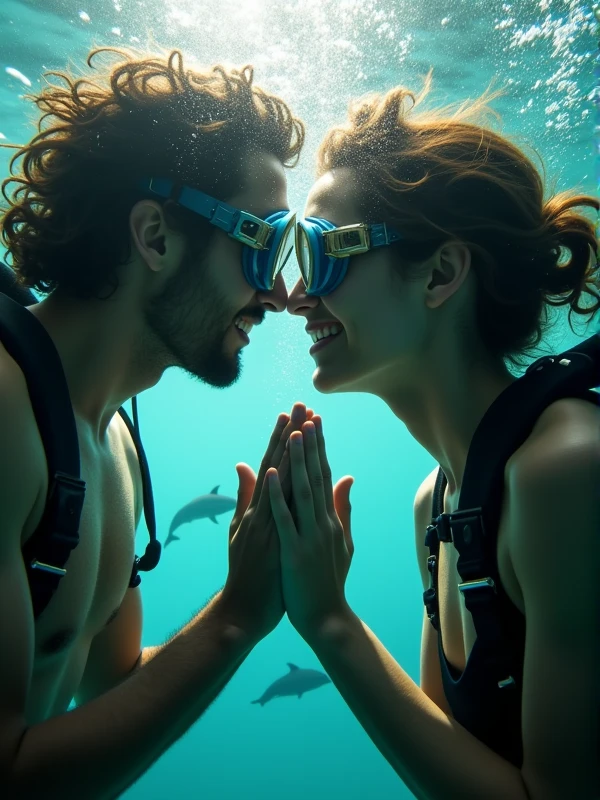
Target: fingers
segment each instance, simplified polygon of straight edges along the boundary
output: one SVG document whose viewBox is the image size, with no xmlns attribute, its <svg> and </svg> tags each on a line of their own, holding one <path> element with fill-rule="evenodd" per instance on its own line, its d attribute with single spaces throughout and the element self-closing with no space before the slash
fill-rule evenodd
<svg viewBox="0 0 600 800">
<path fill-rule="evenodd" d="M 230 542 L 233 537 L 251 501 L 255 491 L 256 481 L 253 470 L 245 463 L 236 464 L 236 470 L 238 477 L 238 489 L 236 505 L 233 517 L 230 524 L 229 535 Z"/>
<path fill-rule="evenodd" d="M 289 454 L 291 466 L 291 474 L 293 493 L 296 503 L 296 517 L 298 525 L 298 534 L 303 535 L 316 530 L 315 510 L 312 491 L 306 466 L 302 433 L 294 432 L 290 438 Z"/>
<path fill-rule="evenodd" d="M 314 512 L 316 520 L 323 519 L 327 516 L 327 511 L 324 488 L 324 482 L 318 449 L 316 430 L 315 426 L 312 421 L 308 421 L 303 427 L 303 439 L 306 468 L 311 489 L 314 508 Z"/>
<path fill-rule="evenodd" d="M 291 476 L 288 459 L 286 457 L 286 445 L 291 434 L 295 430 L 301 430 L 305 421 L 312 418 L 314 414 L 313 409 L 307 409 L 303 403 L 298 402 L 294 404 L 290 415 L 284 413 L 280 414 L 277 420 L 261 463 L 255 483 L 246 480 L 245 474 L 238 472 L 240 483 L 238 498 L 234 519 L 239 521 L 249 507 L 254 508 L 256 512 L 270 514 L 270 504 L 269 493 L 266 491 L 266 502 L 259 504 L 267 471 L 271 466 L 280 469 L 281 488 L 285 498 L 289 499 L 291 492 Z"/>
<path fill-rule="evenodd" d="M 288 557 L 294 545 L 298 534 L 296 528 L 293 518 L 282 492 L 281 485 L 278 479 L 276 470 L 269 470 L 267 477 L 267 483 L 266 490 L 269 494 L 271 510 L 278 534 L 282 558 Z M 274 479 L 269 479 L 269 475 L 275 475 Z"/>
<path fill-rule="evenodd" d="M 279 482 L 280 484 L 285 498 L 289 502 L 291 494 L 291 473 L 289 455 L 289 447 L 286 447 L 286 449 L 277 468 Z"/>
<path fill-rule="evenodd" d="M 283 469 L 289 437 L 294 430 L 301 430 L 304 423 L 308 417 L 313 415 L 313 411 L 307 408 L 301 403 L 297 403 L 293 406 L 289 421 L 282 431 L 280 440 L 273 454 L 270 466 L 274 467 L 278 470 L 278 474 L 282 489 L 285 498 L 289 499 L 291 492 L 291 476 L 289 470 L 289 462 L 287 465 L 287 469 Z"/>
<path fill-rule="evenodd" d="M 270 511 L 270 504 L 269 493 L 266 491 L 266 499 L 260 504 L 260 500 L 267 471 L 271 467 L 278 468 L 285 453 L 285 447 L 291 433 L 295 430 L 300 430 L 307 417 L 307 414 L 313 415 L 312 409 L 307 410 L 303 403 L 295 403 L 290 415 L 283 413 L 279 415 L 263 457 L 250 500 L 244 505 L 244 511 L 249 505 L 256 509 L 256 513 L 267 518 Z M 284 476 L 284 483 L 282 489 L 285 497 L 289 497 L 291 490 L 291 482 L 288 468 Z"/>
<path fill-rule="evenodd" d="M 334 513 L 332 477 L 331 469 L 327 459 L 323 429 L 322 419 L 319 415 L 315 415 L 312 420 L 316 429 L 317 447 L 323 481 L 323 490 L 327 511 L 330 515 Z"/>
<path fill-rule="evenodd" d="M 260 492 L 254 514 L 255 514 L 255 519 L 261 532 L 268 533 L 268 523 L 271 513 L 271 502 L 268 484 L 268 475 L 266 474 L 260 486 Z"/>
<path fill-rule="evenodd" d="M 333 491 L 333 497 L 335 509 L 343 530 L 344 541 L 348 552 L 351 558 L 354 552 L 354 546 L 351 529 L 351 505 L 349 496 L 354 480 L 351 476 L 346 476 L 339 480 Z"/>
<path fill-rule="evenodd" d="M 264 456 L 262 460 L 253 493 L 251 503 L 254 507 L 257 505 L 264 481 L 265 476 L 267 471 L 272 464 L 273 457 L 280 443 L 281 437 L 290 419 L 288 415 L 283 413 L 279 415 L 272 433 Z"/>
</svg>

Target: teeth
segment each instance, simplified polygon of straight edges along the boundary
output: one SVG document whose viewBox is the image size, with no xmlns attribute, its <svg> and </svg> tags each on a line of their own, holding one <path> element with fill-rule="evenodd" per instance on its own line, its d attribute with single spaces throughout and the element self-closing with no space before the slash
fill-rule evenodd
<svg viewBox="0 0 600 800">
<path fill-rule="evenodd" d="M 309 333 L 314 343 L 318 341 L 331 335 L 335 335 L 341 332 L 343 329 L 342 327 L 334 324 L 335 325 L 327 326 L 322 329 L 311 331 Z"/>
<path fill-rule="evenodd" d="M 249 334 L 253 326 L 253 324 L 241 319 L 237 319 L 234 323 L 236 327 L 237 327 L 243 331 L 247 334 Z"/>
</svg>

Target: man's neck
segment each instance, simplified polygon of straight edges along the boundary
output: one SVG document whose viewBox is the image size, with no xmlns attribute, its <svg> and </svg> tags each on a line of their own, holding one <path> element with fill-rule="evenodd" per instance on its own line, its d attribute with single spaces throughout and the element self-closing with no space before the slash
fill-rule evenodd
<svg viewBox="0 0 600 800">
<path fill-rule="evenodd" d="M 128 399 L 158 382 L 164 369 L 157 366 L 151 369 L 143 357 L 144 330 L 141 315 L 132 313 L 131 304 L 117 292 L 106 300 L 72 298 L 56 292 L 29 309 L 43 325 L 55 344 L 63 365 L 75 414 L 89 425 L 99 439 L 103 438 L 110 421 L 120 406 Z"/>
</svg>

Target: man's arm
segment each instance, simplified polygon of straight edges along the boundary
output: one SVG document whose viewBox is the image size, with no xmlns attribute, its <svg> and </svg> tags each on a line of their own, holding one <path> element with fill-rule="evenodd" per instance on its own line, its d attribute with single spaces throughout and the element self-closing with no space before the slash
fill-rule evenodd
<svg viewBox="0 0 600 800">
<path fill-rule="evenodd" d="M 128 589 L 116 616 L 92 641 L 83 675 L 74 698 L 78 706 L 90 701 L 113 688 L 131 675 L 133 671 L 143 663 L 144 652 L 141 647 L 142 625 L 143 617 L 140 587 Z M 144 648 L 149 651 L 148 656 L 157 652 L 161 648 Z"/>
<path fill-rule="evenodd" d="M 6 357 L 0 359 L 0 502 L 2 525 L 0 540 L 0 737 L 0 784 L 4 797 L 66 797 L 106 798 L 118 796 L 150 766 L 197 719 L 250 651 L 253 643 L 235 627 L 219 594 L 195 619 L 146 666 L 109 691 L 74 711 L 36 725 L 27 726 L 26 709 L 34 662 L 34 622 L 27 578 L 21 553 L 21 532 L 26 529 L 43 487 L 44 455 L 21 371 Z"/>
<path fill-rule="evenodd" d="M 8 360 L 0 358 L 0 502 L 2 526 L 0 538 L 0 732 L 0 787 L 5 798 L 43 798 L 83 797 L 91 799 L 117 797 L 147 770 L 201 715 L 248 654 L 258 638 L 244 634 L 220 593 L 176 636 L 152 660 L 109 691 L 70 712 L 38 724 L 27 724 L 26 710 L 34 662 L 34 621 L 28 583 L 21 552 L 21 533 L 28 524 L 43 484 L 39 477 L 46 467 L 22 372 Z M 257 581 L 264 578 L 258 569 Z"/>
<path fill-rule="evenodd" d="M 217 595 L 178 636 L 162 649 L 142 669 L 136 670 L 116 687 L 68 713 L 27 728 L 20 714 L 20 725 L 12 724 L 14 753 L 4 785 L 10 787 L 9 797 L 43 796 L 48 797 L 79 796 L 89 798 L 117 797 L 136 780 L 197 720 L 214 699 L 226 681 L 223 676 L 231 677 L 251 650 L 253 643 L 229 622 L 221 597 Z"/>
<path fill-rule="evenodd" d="M 117 615 L 93 640 L 82 679 L 75 695 L 76 704 L 80 706 L 108 692 L 148 664 L 167 645 L 141 647 L 143 614 L 140 587 L 128 589 Z M 237 665 L 231 671 L 223 674 L 222 679 L 214 694 L 215 698 L 237 669 Z M 184 632 L 185 628 L 176 635 Z"/>
<path fill-rule="evenodd" d="M 25 710 L 33 666 L 34 635 L 32 609 L 20 547 L 20 532 L 31 510 L 31 498 L 24 498 L 20 487 L 31 483 L 31 461 L 19 423 L 19 411 L 28 405 L 22 401 L 6 403 L 0 394 L 0 500 L 5 530 L 0 538 L 0 649 L 12 657 L 0 659 L 0 786 L 12 798 L 81 796 L 91 800 L 117 797 L 145 772 L 201 715 L 259 640 L 272 630 L 283 614 L 278 555 L 264 476 L 269 466 L 280 466 L 287 433 L 287 414 L 279 417 L 256 479 L 248 466 L 240 464 L 238 501 L 230 533 L 228 578 L 225 587 L 172 641 L 115 687 L 67 714 L 27 727 Z M 289 427 L 297 429 L 307 416 L 306 408 L 297 403 Z M 27 424 L 35 430 L 35 422 L 29 419 Z"/>
</svg>

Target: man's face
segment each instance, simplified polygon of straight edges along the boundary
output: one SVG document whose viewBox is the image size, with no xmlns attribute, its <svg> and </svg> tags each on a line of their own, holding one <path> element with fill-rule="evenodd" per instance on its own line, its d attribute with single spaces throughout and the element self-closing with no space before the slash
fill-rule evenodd
<svg viewBox="0 0 600 800">
<path fill-rule="evenodd" d="M 175 273 L 159 296 L 153 299 L 146 311 L 146 321 L 155 337 L 159 340 L 171 365 L 179 366 L 195 377 L 215 387 L 224 388 L 234 383 L 240 375 L 240 351 L 246 342 L 233 323 L 239 316 L 250 317 L 257 324 L 263 321 L 267 310 L 282 311 L 286 308 L 287 296 L 283 277 L 279 275 L 271 292 L 256 291 L 246 282 L 242 269 L 242 244 L 215 227 L 209 242 L 201 257 L 189 248 Z M 228 204 L 263 218 L 276 211 L 288 208 L 286 180 L 283 166 L 274 156 L 262 153 L 246 157 L 242 172 L 242 183 L 234 196 L 226 199 Z"/>
</svg>

